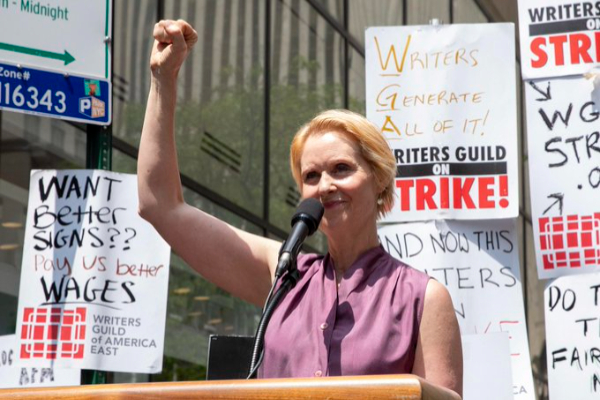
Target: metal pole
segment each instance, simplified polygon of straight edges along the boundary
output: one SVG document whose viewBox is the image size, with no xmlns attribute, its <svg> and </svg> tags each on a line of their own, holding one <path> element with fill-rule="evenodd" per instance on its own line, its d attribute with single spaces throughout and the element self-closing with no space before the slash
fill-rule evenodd
<svg viewBox="0 0 600 400">
<path fill-rule="evenodd" d="M 86 129 L 87 140 L 86 141 L 86 168 L 90 169 L 111 170 L 112 166 L 112 123 L 107 126 L 102 126 L 87 124 Z M 103 384 L 107 383 L 107 372 L 95 370 L 81 370 L 81 380 L 83 384 Z M 111 61 L 111 72 L 114 65 L 114 47 L 110 41 Z M 114 5 L 111 1 L 111 18 L 114 22 Z M 110 37 L 114 39 L 114 25 L 111 24 L 112 28 L 112 32 L 110 32 Z M 111 92 L 111 104 L 113 104 L 114 97 Z"/>
</svg>

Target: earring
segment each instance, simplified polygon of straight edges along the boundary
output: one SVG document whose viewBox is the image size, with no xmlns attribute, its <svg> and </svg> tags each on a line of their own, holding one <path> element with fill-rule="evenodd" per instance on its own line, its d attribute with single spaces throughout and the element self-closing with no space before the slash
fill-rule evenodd
<svg viewBox="0 0 600 400">
<path fill-rule="evenodd" d="M 383 199 L 380 197 L 378 197 L 377 201 L 377 205 L 379 206 L 383 205 Z"/>
</svg>

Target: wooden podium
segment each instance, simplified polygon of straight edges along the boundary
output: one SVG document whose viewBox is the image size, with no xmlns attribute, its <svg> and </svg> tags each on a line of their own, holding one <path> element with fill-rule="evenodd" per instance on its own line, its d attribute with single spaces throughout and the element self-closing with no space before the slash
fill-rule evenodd
<svg viewBox="0 0 600 400">
<path fill-rule="evenodd" d="M 95 400 L 99 399 L 122 400 L 152 399 L 161 400 L 275 400 L 279 399 L 286 400 L 393 400 L 460 400 L 460 396 L 451 391 L 432 384 L 413 375 L 378 375 L 369 376 L 281 379 L 208 381 L 94 385 L 70 387 L 23 389 L 8 389 L 0 390 L 0 400 Z"/>
</svg>

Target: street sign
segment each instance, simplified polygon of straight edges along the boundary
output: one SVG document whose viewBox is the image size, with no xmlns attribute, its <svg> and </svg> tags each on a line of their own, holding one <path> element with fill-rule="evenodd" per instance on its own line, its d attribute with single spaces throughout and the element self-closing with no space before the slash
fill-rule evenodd
<svg viewBox="0 0 600 400">
<path fill-rule="evenodd" d="M 0 109 L 44 116 L 93 124 L 108 125 L 111 121 L 111 92 L 110 81 L 66 75 L 60 73 L 40 70 L 23 67 L 19 68 L 11 65 L 0 63 Z"/>
<path fill-rule="evenodd" d="M 3 33 L 0 37 L 0 62 L 6 62 L 10 64 L 18 64 L 28 67 L 108 80 L 111 76 L 111 63 L 110 38 L 112 25 L 111 16 L 111 0 L 46 0 L 42 2 L 31 0 L 0 0 L 0 23 Z"/>
<path fill-rule="evenodd" d="M 111 120 L 111 64 L 110 37 L 112 26 L 112 0 L 46 0 L 42 2 L 31 0 L 0 0 L 0 24 L 5 34 L 0 36 L 0 109 L 107 126 Z"/>
</svg>

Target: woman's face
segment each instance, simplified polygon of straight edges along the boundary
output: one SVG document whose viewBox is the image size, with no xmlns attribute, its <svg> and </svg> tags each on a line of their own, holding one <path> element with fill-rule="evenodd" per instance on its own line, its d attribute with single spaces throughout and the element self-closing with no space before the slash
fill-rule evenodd
<svg viewBox="0 0 600 400">
<path fill-rule="evenodd" d="M 366 224 L 375 223 L 377 215 L 377 207 L 376 200 L 379 193 L 370 166 L 360 153 L 358 145 L 348 136 L 342 133 L 333 132 L 312 135 L 306 140 L 300 160 L 300 168 L 302 183 L 302 198 L 315 198 L 321 201 L 324 207 L 324 214 L 320 228 L 328 237 L 337 229 L 341 229 L 345 232 L 363 229 Z"/>
</svg>

